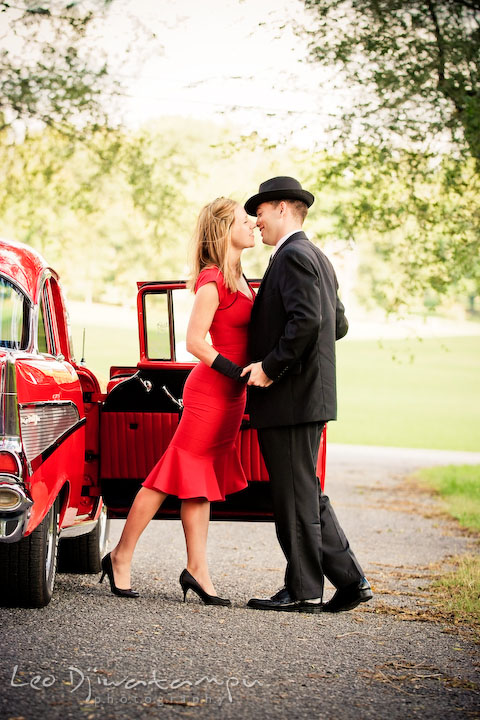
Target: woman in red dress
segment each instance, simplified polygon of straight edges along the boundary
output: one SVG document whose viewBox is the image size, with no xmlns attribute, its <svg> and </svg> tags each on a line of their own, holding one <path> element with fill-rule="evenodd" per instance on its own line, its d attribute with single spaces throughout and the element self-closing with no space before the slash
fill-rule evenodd
<svg viewBox="0 0 480 720">
<path fill-rule="evenodd" d="M 186 540 L 187 566 L 179 578 L 185 598 L 190 588 L 207 604 L 230 605 L 230 601 L 217 596 L 209 574 L 206 550 L 211 501 L 225 500 L 225 495 L 236 492 L 246 487 L 247 483 L 235 445 L 246 402 L 245 378 L 240 377 L 242 368 L 250 362 L 247 353 L 247 331 L 255 295 L 242 273 L 240 258 L 243 250 L 254 246 L 253 224 L 242 207 L 232 200 L 220 197 L 205 207 L 198 218 L 195 236 L 195 252 L 191 285 L 196 295 L 187 331 L 187 350 L 200 360 L 188 377 L 183 392 L 184 410 L 177 430 L 167 450 L 145 480 L 132 505 L 118 545 L 102 560 L 103 576 L 108 575 L 112 592 L 123 597 L 137 597 L 138 593 L 130 589 L 130 566 L 136 544 L 141 534 L 168 495 L 175 495 L 182 500 L 181 517 Z M 209 332 L 212 340 L 212 345 L 205 339 Z"/>
</svg>

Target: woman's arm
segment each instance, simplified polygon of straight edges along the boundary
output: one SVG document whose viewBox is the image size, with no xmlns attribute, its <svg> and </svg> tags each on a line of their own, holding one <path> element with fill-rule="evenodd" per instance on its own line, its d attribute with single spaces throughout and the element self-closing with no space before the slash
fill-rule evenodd
<svg viewBox="0 0 480 720">
<path fill-rule="evenodd" d="M 210 328 L 216 311 L 219 305 L 219 297 L 217 287 L 214 282 L 209 282 L 198 289 L 195 299 L 187 330 L 186 343 L 187 350 L 205 364 L 224 375 L 242 383 L 247 383 L 248 376 L 242 377 L 242 368 L 220 354 L 205 339 Z"/>
<path fill-rule="evenodd" d="M 196 294 L 194 303 L 188 325 L 186 339 L 186 350 L 210 367 L 218 353 L 205 339 L 210 328 L 216 311 L 219 305 L 219 297 L 217 287 L 215 282 L 209 282 L 199 288 Z"/>
</svg>

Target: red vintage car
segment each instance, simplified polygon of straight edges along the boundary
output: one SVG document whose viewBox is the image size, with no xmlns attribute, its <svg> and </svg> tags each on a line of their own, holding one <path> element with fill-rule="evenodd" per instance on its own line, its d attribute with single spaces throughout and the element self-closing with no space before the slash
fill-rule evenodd
<svg viewBox="0 0 480 720">
<path fill-rule="evenodd" d="M 196 361 L 182 350 L 181 312 L 189 295 L 183 282 L 138 282 L 138 314 L 140 359 L 136 367 L 113 366 L 106 394 L 91 371 L 74 359 L 66 308 L 56 273 L 37 252 L 24 245 L 0 240 L 0 299 L 1 303 L 0 380 L 0 604 L 41 607 L 51 600 L 56 570 L 65 572 L 98 573 L 108 538 L 108 518 L 125 518 L 143 479 L 163 453 L 177 427 L 181 413 L 183 384 Z M 212 503 L 212 519 L 235 520 L 272 520 L 272 515 L 266 471 L 255 434 L 245 414 L 237 441 L 242 464 L 249 482 L 247 489 L 228 497 L 225 503 Z M 174 498 L 167 498 L 156 517 L 178 518 L 179 502 Z M 317 471 L 323 487 L 325 468 L 325 443 L 322 435 Z"/>
</svg>

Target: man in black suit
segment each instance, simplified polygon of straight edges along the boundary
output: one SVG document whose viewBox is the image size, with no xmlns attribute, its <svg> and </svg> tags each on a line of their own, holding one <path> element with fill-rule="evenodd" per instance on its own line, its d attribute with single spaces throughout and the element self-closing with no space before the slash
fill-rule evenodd
<svg viewBox="0 0 480 720">
<path fill-rule="evenodd" d="M 275 247 L 255 301 L 250 324 L 250 352 L 255 361 L 242 372 L 250 371 L 248 408 L 253 428 L 257 428 L 259 441 L 270 479 L 277 536 L 287 561 L 285 587 L 268 599 L 251 598 L 247 606 L 256 609 L 305 612 L 335 612 L 351 609 L 373 597 L 371 588 L 339 524 L 328 498 L 321 492 L 316 466 L 321 433 L 326 422 L 336 418 L 335 341 L 347 334 L 348 324 L 337 291 L 338 285 L 333 267 L 325 255 L 309 241 L 301 227 L 315 196 L 302 188 L 298 181 L 289 177 L 276 177 L 261 184 L 258 193 L 247 201 L 245 209 L 249 215 L 256 215 L 264 244 Z M 337 589 L 331 601 L 321 604 L 325 575 Z"/>
</svg>

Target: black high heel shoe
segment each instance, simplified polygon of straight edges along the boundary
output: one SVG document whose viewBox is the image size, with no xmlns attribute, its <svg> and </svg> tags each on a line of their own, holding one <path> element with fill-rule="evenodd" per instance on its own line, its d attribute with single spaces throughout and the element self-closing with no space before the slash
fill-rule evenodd
<svg viewBox="0 0 480 720">
<path fill-rule="evenodd" d="M 111 553 L 109 553 L 103 557 L 101 563 L 103 573 L 99 581 L 99 584 L 103 582 L 105 575 L 107 575 L 110 583 L 111 592 L 116 595 L 122 597 L 135 598 L 139 597 L 139 593 L 130 589 L 121 589 L 116 586 L 114 576 L 111 557 Z"/>
<path fill-rule="evenodd" d="M 185 568 L 181 574 L 179 579 L 184 595 L 184 603 L 186 600 L 186 596 L 189 589 L 196 593 L 199 597 L 206 605 L 227 606 L 231 606 L 231 601 L 225 598 L 221 598 L 217 596 L 210 595 L 204 591 L 204 590 L 190 573 Z"/>
</svg>

